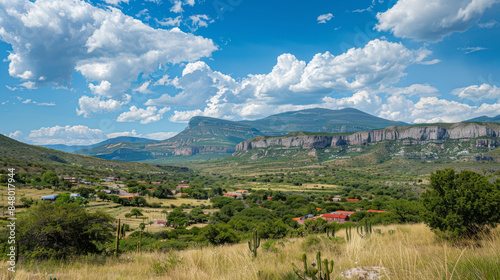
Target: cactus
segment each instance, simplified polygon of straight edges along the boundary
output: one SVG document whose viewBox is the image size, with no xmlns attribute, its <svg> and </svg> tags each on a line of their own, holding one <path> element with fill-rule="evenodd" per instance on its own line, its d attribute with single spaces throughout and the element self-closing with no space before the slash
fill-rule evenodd
<svg viewBox="0 0 500 280">
<path fill-rule="evenodd" d="M 347 242 L 350 242 L 352 239 L 352 233 L 351 228 L 350 226 L 346 228 L 346 236 Z"/>
<path fill-rule="evenodd" d="M 120 232 L 120 219 L 118 219 L 117 229 L 116 234 L 116 238 L 115 253 L 115 257 L 118 257 L 119 246 Z"/>
<path fill-rule="evenodd" d="M 327 259 L 321 260 L 321 252 L 317 250 L 316 259 L 316 263 L 312 262 L 312 267 L 308 268 L 307 265 L 307 257 L 305 253 L 302 254 L 301 259 L 304 265 L 304 271 L 299 270 L 293 262 L 292 264 L 293 270 L 296 275 L 301 279 L 306 280 L 330 280 L 330 275 L 333 271 L 333 267 L 334 263 L 333 260 L 329 261 Z"/>
<path fill-rule="evenodd" d="M 358 226 L 357 229 L 358 234 L 363 238 L 369 238 L 372 233 L 372 228 L 371 223 L 368 222 L 366 218 L 365 220 L 365 224 L 363 228 L 363 226 Z"/>
<path fill-rule="evenodd" d="M 140 239 L 137 244 L 137 252 L 140 253 L 142 245 L 142 230 L 140 233 Z"/>
<path fill-rule="evenodd" d="M 335 237 L 335 231 L 336 233 L 335 228 L 334 226 L 331 230 L 331 236 L 334 237 Z M 327 237 L 330 237 L 329 229 L 327 227 L 326 230 Z"/>
<path fill-rule="evenodd" d="M 126 235 L 126 229 L 125 231 L 126 226 L 125 222 L 124 225 L 123 223 L 120 229 L 120 236 L 122 237 Z"/>
<path fill-rule="evenodd" d="M 253 232 L 253 236 L 252 238 L 248 243 L 250 251 L 251 251 L 256 259 L 257 256 L 257 249 L 260 245 L 260 238 L 258 235 L 257 231 L 255 231 Z"/>
</svg>

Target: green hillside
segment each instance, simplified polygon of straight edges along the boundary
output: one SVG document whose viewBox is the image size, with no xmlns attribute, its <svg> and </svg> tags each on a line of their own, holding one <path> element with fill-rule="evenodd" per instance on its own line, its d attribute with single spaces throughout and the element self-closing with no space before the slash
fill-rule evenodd
<svg viewBox="0 0 500 280">
<path fill-rule="evenodd" d="M 40 171 L 47 170 L 57 170 L 63 172 L 76 172 L 86 170 L 100 170 L 106 172 L 116 170 L 128 172 L 139 172 L 143 173 L 158 172 L 162 172 L 171 167 L 165 167 L 151 164 L 127 162 L 112 161 L 86 156 L 73 154 L 50 149 L 48 148 L 22 143 L 0 134 L 0 159 L 3 166 L 24 170 Z"/>
</svg>

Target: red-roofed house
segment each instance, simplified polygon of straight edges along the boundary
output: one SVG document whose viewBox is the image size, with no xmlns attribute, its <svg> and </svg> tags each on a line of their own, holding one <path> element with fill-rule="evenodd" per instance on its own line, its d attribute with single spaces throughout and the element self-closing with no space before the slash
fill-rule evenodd
<svg viewBox="0 0 500 280">
<path fill-rule="evenodd" d="M 391 213 L 391 212 L 379 210 L 367 210 L 367 212 L 376 213 Z"/>
<path fill-rule="evenodd" d="M 158 185 L 162 183 L 160 182 L 151 182 L 151 184 L 156 185 Z"/>
<path fill-rule="evenodd" d="M 355 202 L 359 201 L 359 199 L 346 199 L 346 201 Z"/>
<path fill-rule="evenodd" d="M 246 190 L 237 190 L 236 193 L 237 194 L 241 195 L 244 194 L 248 194 L 248 191 Z"/>
<path fill-rule="evenodd" d="M 176 197 L 189 196 L 189 194 L 187 193 L 178 193 L 174 196 Z"/>
<path fill-rule="evenodd" d="M 268 200 L 272 199 L 272 197 L 267 197 Z"/>
<path fill-rule="evenodd" d="M 178 185 L 177 187 L 176 185 L 176 190 L 179 191 L 183 189 L 184 188 L 188 188 L 191 186 L 187 185 Z"/>
<path fill-rule="evenodd" d="M 331 212 L 331 214 L 344 215 L 350 216 L 351 215 L 355 213 L 355 212 L 350 211 L 346 211 L 338 210 L 340 211 Z"/>
<path fill-rule="evenodd" d="M 349 217 L 348 215 L 332 214 L 325 214 L 321 216 L 324 219 L 329 223 L 334 221 L 339 223 L 343 223 L 349 221 Z"/>
</svg>

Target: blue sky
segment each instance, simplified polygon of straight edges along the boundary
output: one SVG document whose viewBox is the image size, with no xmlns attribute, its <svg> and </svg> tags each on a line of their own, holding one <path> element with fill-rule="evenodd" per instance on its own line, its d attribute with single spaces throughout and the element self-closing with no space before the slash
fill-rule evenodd
<svg viewBox="0 0 500 280">
<path fill-rule="evenodd" d="M 235 120 L 259 118 L 286 111 L 317 107 L 334 109 L 353 107 L 384 118 L 412 123 L 439 122 L 455 122 L 483 115 L 495 116 L 500 114 L 500 4 L 498 0 L 402 0 L 334 1 L 162 0 L 138 1 L 107 0 L 103 1 L 63 0 L 0 0 L 0 115 L 4 121 L 0 133 L 24 142 L 38 144 L 89 144 L 121 135 L 165 139 L 184 129 L 190 118 L 199 115 Z"/>
</svg>

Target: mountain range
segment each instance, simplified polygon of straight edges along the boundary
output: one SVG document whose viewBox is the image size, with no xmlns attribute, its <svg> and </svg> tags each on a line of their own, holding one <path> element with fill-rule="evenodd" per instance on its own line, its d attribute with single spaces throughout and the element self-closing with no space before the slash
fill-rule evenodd
<svg viewBox="0 0 500 280">
<path fill-rule="evenodd" d="M 86 146 L 49 145 L 44 147 L 107 159 L 130 161 L 138 161 L 173 156 L 188 156 L 198 154 L 232 154 L 235 150 L 236 145 L 240 142 L 260 136 L 276 136 L 298 131 L 318 133 L 331 133 L 352 132 L 384 128 L 390 126 L 406 126 L 408 123 L 392 121 L 376 117 L 358 110 L 350 108 L 335 110 L 317 108 L 286 112 L 269 116 L 262 119 L 254 120 L 232 121 L 214 118 L 197 116 L 192 118 L 185 130 L 173 137 L 162 141 L 156 141 L 142 138 L 126 137 L 113 138 L 97 144 Z"/>
<path fill-rule="evenodd" d="M 390 127 L 405 127 L 410 124 L 402 122 L 392 121 L 377 117 L 352 108 L 335 110 L 316 108 L 303 110 L 286 112 L 269 116 L 262 119 L 254 120 L 232 121 L 208 117 L 197 116 L 192 118 L 185 129 L 174 137 L 161 141 L 132 137 L 120 137 L 107 140 L 97 144 L 86 146 L 77 146 L 51 145 L 46 147 L 109 160 L 132 161 L 148 161 L 183 156 L 192 156 L 200 154 L 206 155 L 205 159 L 231 155 L 238 150 L 245 150 L 250 145 L 257 145 L 250 139 L 263 139 L 260 137 L 282 137 L 287 134 L 300 132 L 304 134 L 322 135 L 337 135 L 325 137 L 331 142 L 333 138 L 340 142 L 346 142 L 356 136 L 341 136 L 356 133 L 378 130 Z M 485 120 L 492 122 L 500 118 L 500 116 L 492 118 L 484 117 L 468 120 L 467 122 L 481 122 Z M 399 128 L 393 131 L 404 131 Z M 416 125 L 415 127 L 428 125 Z M 441 124 L 445 126 L 449 124 Z"/>
</svg>

